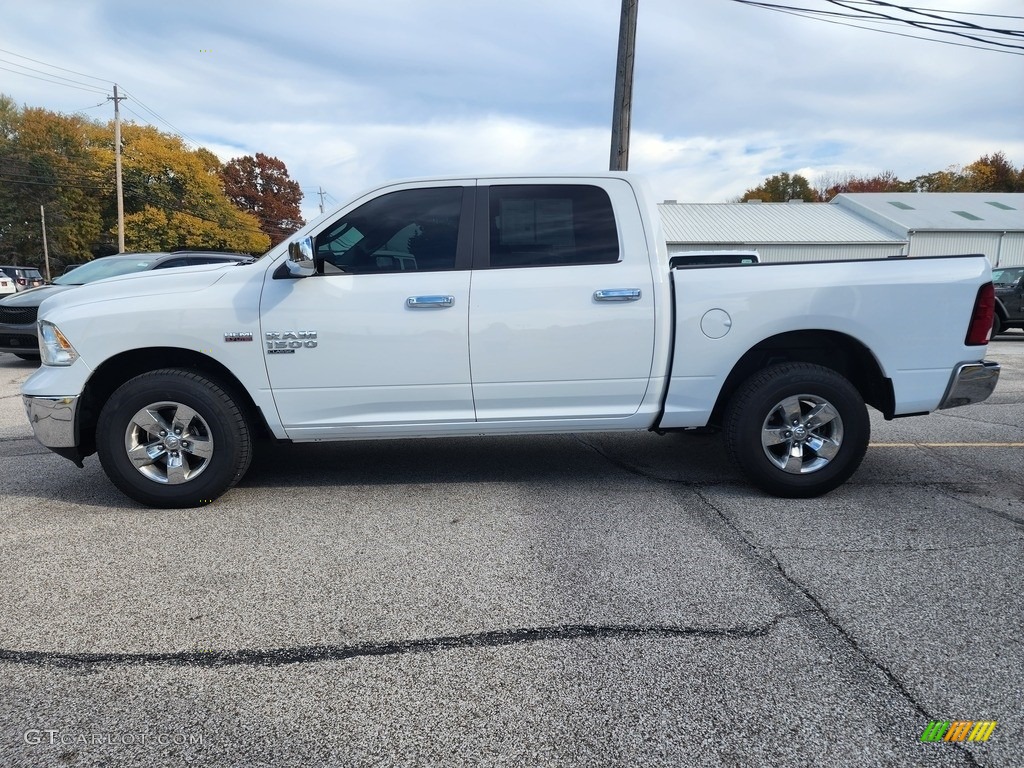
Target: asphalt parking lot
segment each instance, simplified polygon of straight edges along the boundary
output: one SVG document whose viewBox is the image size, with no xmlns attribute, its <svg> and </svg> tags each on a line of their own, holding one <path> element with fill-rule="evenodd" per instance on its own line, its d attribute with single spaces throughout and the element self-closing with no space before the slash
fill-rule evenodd
<svg viewBox="0 0 1024 768">
<path fill-rule="evenodd" d="M 136 507 L 110 485 L 93 456 L 82 471 L 32 441 L 17 390 L 34 366 L 0 355 L 0 766 L 526 765 L 547 766 L 1019 766 L 1024 734 L 1024 333 L 1013 331 L 990 345 L 988 357 L 1003 363 L 1003 377 L 991 400 L 978 405 L 890 423 L 873 418 L 873 445 L 853 481 L 820 500 L 792 501 L 769 498 L 742 483 L 714 436 L 629 434 L 263 447 L 243 483 L 212 506 L 195 510 L 155 511 Z M 987 742 L 921 742 L 929 721 L 997 721 Z"/>
</svg>

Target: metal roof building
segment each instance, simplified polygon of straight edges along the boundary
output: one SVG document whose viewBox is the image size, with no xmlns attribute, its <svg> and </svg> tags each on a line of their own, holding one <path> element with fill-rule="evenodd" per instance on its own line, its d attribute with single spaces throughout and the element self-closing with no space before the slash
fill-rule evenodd
<svg viewBox="0 0 1024 768">
<path fill-rule="evenodd" d="M 994 266 L 1024 266 L 1024 193 L 847 193 L 838 195 L 830 203 L 909 241 L 908 256 L 918 256 L 972 253 L 982 253 L 988 256 Z"/>
<path fill-rule="evenodd" d="M 839 206 L 821 203 L 761 203 L 683 204 L 667 201 L 659 205 L 662 224 L 670 255 L 692 250 L 757 250 L 763 262 L 833 260 L 898 256 L 907 254 L 907 238 Z"/>
</svg>

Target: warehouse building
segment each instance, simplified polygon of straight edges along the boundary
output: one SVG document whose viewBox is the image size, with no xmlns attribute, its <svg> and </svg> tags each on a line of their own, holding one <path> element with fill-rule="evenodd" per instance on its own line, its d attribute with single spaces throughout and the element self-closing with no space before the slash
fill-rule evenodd
<svg viewBox="0 0 1024 768">
<path fill-rule="evenodd" d="M 856 193 L 838 195 L 831 203 L 755 203 L 691 204 L 666 201 L 659 208 L 670 255 L 693 250 L 758 250 L 762 261 L 828 261 L 869 258 L 984 253 L 998 266 L 1024 265 L 1024 193 Z"/>
<path fill-rule="evenodd" d="M 830 261 L 864 258 L 882 258 L 904 255 L 909 244 L 906 239 L 843 208 L 827 204 L 795 202 L 787 203 L 763 203 L 681 204 L 666 200 L 659 207 L 670 256 L 691 250 L 757 250 L 762 262 L 801 261 Z"/>
<path fill-rule="evenodd" d="M 908 256 L 919 256 L 981 253 L 987 255 L 994 266 L 1024 266 L 1024 193 L 851 193 L 837 195 L 830 203 L 876 225 L 909 243 Z"/>
</svg>

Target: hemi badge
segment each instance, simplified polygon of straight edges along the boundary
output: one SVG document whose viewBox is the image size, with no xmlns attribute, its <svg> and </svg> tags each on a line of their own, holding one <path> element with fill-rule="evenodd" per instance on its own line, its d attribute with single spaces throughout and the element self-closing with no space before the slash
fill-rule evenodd
<svg viewBox="0 0 1024 768">
<path fill-rule="evenodd" d="M 253 334 L 250 332 L 232 332 L 224 334 L 224 342 L 249 342 L 253 341 Z"/>
</svg>

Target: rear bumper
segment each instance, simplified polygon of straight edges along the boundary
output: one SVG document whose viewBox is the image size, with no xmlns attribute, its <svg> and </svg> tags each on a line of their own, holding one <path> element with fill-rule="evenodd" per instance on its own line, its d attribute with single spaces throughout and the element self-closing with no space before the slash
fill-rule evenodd
<svg viewBox="0 0 1024 768">
<path fill-rule="evenodd" d="M 23 403 L 36 440 L 44 446 L 81 466 L 81 457 L 78 450 L 77 413 L 80 400 L 78 396 L 56 397 L 28 396 L 23 394 Z"/>
<path fill-rule="evenodd" d="M 952 374 L 944 396 L 938 409 L 945 409 L 967 405 L 984 401 L 992 394 L 998 381 L 1001 368 L 998 363 L 991 361 L 965 363 L 958 365 Z"/>
</svg>

